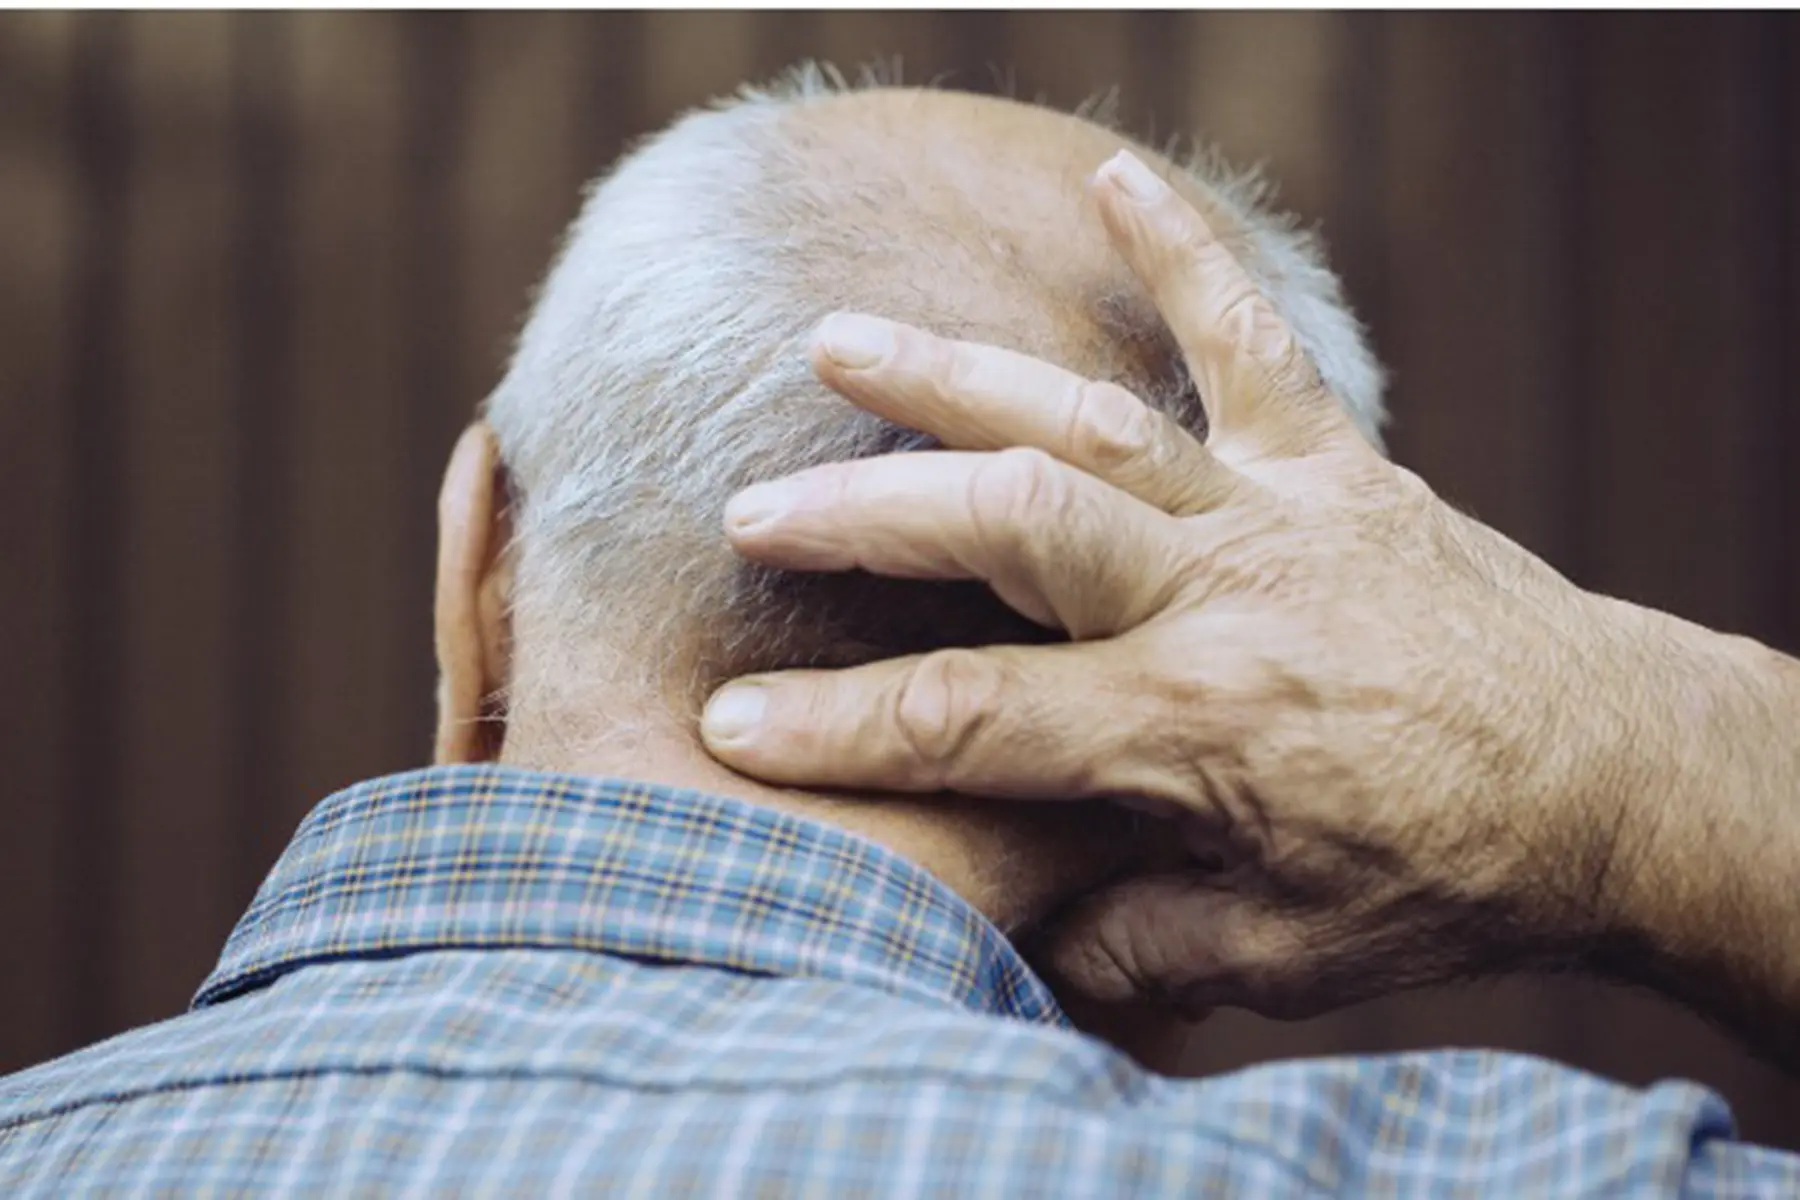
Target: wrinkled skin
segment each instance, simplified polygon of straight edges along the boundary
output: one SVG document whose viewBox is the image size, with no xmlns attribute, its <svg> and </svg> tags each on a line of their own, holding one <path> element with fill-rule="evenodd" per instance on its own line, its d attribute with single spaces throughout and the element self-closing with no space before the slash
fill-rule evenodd
<svg viewBox="0 0 1800 1200">
<path fill-rule="evenodd" d="M 727 534 L 742 555 L 783 568 L 983 580 L 1019 612 L 1070 635 L 1068 644 L 946 651 L 838 672 L 793 672 L 742 680 L 715 697 L 703 735 L 722 762 L 772 783 L 964 793 L 1021 799 L 1108 797 L 1149 811 L 1188 847 L 1188 867 L 1123 880 L 1063 912 L 1034 951 L 1061 983 L 1097 1001 L 1161 1000 L 1193 1014 L 1220 1003 L 1295 1017 L 1402 987 L 1523 966 L 1585 966 L 1649 980 L 1711 1009 L 1776 1054 L 1789 1055 L 1796 964 L 1788 895 L 1799 767 L 1792 749 L 1753 758 L 1716 749 L 1767 733 L 1792 743 L 1796 665 L 1761 647 L 1582 591 L 1517 545 L 1456 511 L 1361 439 L 1271 306 L 1189 206 L 1124 153 L 1101 168 L 1094 189 L 1114 244 L 1154 296 L 1206 400 L 1211 432 L 1204 445 L 1121 390 L 997 348 L 944 341 L 917 329 L 860 316 L 836 315 L 821 328 L 814 358 L 819 376 L 863 408 L 938 437 L 947 449 L 822 467 L 738 494 L 726 513 Z"/>
</svg>

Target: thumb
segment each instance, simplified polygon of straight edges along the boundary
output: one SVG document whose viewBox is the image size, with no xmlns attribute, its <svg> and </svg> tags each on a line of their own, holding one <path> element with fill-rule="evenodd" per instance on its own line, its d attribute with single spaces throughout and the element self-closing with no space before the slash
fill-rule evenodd
<svg viewBox="0 0 1800 1200">
<path fill-rule="evenodd" d="M 1118 680 L 1121 638 L 1106 642 L 943 650 L 837 671 L 804 670 L 745 677 L 715 692 L 702 717 L 701 734 L 708 751 L 727 766 L 766 781 L 792 786 L 920 792 L 952 790 L 968 794 L 1052 799 L 1137 794 L 1171 794 L 1145 753 L 1154 749 L 1154 715 L 1141 693 Z M 1093 721 L 1097 702 L 1110 719 Z"/>
<path fill-rule="evenodd" d="M 1329 1006 L 1315 985 L 1324 981 L 1326 963 L 1338 956 L 1322 940 L 1323 925 L 1304 914 L 1272 905 L 1266 898 L 1231 889 L 1216 874 L 1197 872 L 1136 878 L 1089 897 L 1045 933 L 1039 953 L 1047 974 L 1072 991 L 1104 1005 L 1154 999 L 1192 1017 L 1221 1006 L 1245 1007 L 1266 1016 L 1293 1020 Z"/>
</svg>

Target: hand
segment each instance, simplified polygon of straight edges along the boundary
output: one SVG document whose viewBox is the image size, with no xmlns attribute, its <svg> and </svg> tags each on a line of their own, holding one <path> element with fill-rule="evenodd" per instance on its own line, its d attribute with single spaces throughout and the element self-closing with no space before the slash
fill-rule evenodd
<svg viewBox="0 0 1800 1200">
<path fill-rule="evenodd" d="M 832 317 L 821 329 L 814 364 L 823 380 L 869 411 L 936 436 L 949 448 L 825 466 L 741 492 L 727 509 L 727 533 L 741 555 L 784 568 L 985 581 L 1018 612 L 1069 633 L 1069 644 L 946 651 L 837 672 L 788 672 L 738 681 L 720 695 L 760 698 L 760 720 L 728 722 L 716 696 L 703 729 L 710 750 L 729 766 L 780 785 L 958 792 L 1018 798 L 1112 797 L 1167 815 L 1193 854 L 1190 870 L 1130 880 L 1082 903 L 1055 927 L 1046 960 L 1062 981 L 1101 1001 L 1149 996 L 1188 1009 L 1231 1003 L 1292 1017 L 1401 986 L 1577 955 L 1606 928 L 1609 901 L 1636 851 L 1619 748 L 1631 732 L 1615 702 L 1614 638 L 1601 604 L 1502 536 L 1454 512 L 1414 475 L 1385 461 L 1360 437 L 1270 304 L 1192 208 L 1125 154 L 1096 176 L 1098 205 L 1115 245 L 1149 289 L 1180 345 L 1206 404 L 1211 433 L 1204 445 L 1121 389 L 1018 355 L 864 317 Z"/>
</svg>

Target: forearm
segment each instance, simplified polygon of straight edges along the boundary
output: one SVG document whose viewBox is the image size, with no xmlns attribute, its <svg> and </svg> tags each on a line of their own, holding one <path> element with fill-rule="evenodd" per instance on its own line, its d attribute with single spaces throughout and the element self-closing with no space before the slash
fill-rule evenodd
<svg viewBox="0 0 1800 1200">
<path fill-rule="evenodd" d="M 1730 1028 L 1760 1053 L 1800 1072 L 1800 662 L 1744 638 L 1721 635 L 1659 613 L 1608 602 L 1625 632 L 1636 684 L 1624 760 L 1614 773 L 1626 822 L 1608 871 L 1606 928 L 1593 957 L 1602 973 L 1661 990 Z"/>
</svg>

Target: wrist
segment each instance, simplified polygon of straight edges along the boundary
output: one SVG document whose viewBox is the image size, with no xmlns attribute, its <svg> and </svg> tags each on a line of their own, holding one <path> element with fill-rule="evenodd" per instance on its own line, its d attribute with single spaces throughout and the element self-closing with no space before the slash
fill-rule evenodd
<svg viewBox="0 0 1800 1200">
<path fill-rule="evenodd" d="M 1617 680 L 1603 679 L 1601 687 L 1616 688 L 1613 736 L 1602 749 L 1605 785 L 1595 798 L 1599 810 L 1618 826 L 1613 851 L 1601 865 L 1605 877 L 1595 885 L 1596 913 L 1605 934 L 1680 953 L 1701 917 L 1719 904 L 1719 871 L 1745 851 L 1738 809 L 1746 799 L 1742 782 L 1732 778 L 1734 738 L 1741 735 L 1746 682 L 1726 639 L 1667 615 L 1607 598 L 1597 598 L 1607 621 L 1608 639 L 1621 664 Z"/>
<path fill-rule="evenodd" d="M 1674 617 L 1612 600 L 1597 600 L 1615 651 L 1627 665 L 1617 679 L 1617 737 L 1603 750 L 1605 788 L 1595 806 L 1617 825 L 1595 892 L 1596 937 L 1590 965 L 1604 974 L 1660 990 L 1730 1025 L 1765 1049 L 1788 1040 L 1772 1031 L 1790 1029 L 1800 1005 L 1800 890 L 1788 885 L 1800 860 L 1800 809 L 1792 792 L 1800 776 L 1795 731 L 1800 728 L 1800 672 L 1792 661 L 1747 638 L 1718 634 Z"/>
</svg>

